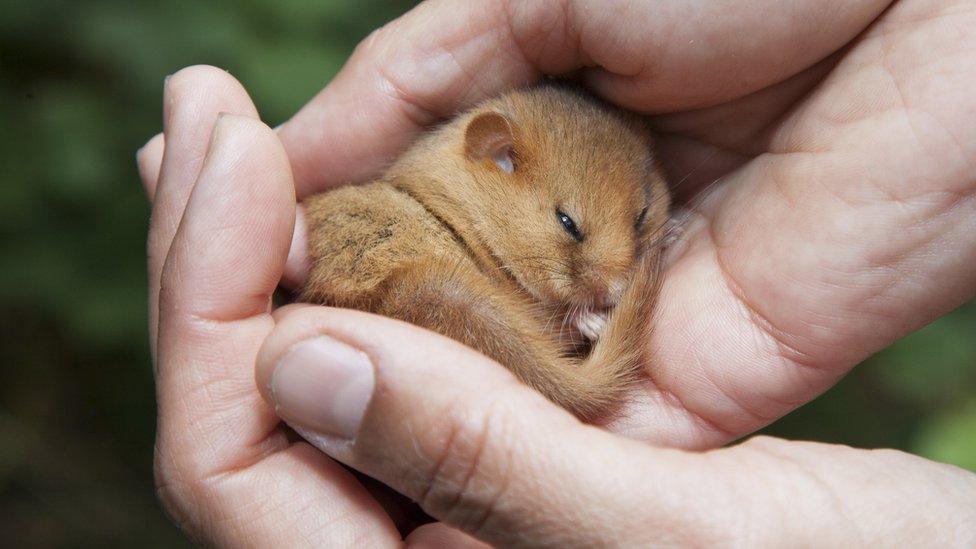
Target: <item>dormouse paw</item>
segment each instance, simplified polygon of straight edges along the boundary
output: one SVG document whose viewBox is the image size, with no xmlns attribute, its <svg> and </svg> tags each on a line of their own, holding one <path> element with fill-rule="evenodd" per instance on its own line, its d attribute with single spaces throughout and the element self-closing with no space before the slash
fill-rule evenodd
<svg viewBox="0 0 976 549">
<path fill-rule="evenodd" d="M 679 242 L 684 234 L 686 224 L 690 215 L 688 211 L 679 211 L 665 222 L 664 233 L 664 237 L 660 245 L 664 248 L 672 248 Z"/>
<path fill-rule="evenodd" d="M 608 316 L 607 311 L 586 311 L 578 314 L 575 321 L 576 327 L 582 335 L 592 342 L 598 340 L 600 336 L 606 327 Z"/>
</svg>

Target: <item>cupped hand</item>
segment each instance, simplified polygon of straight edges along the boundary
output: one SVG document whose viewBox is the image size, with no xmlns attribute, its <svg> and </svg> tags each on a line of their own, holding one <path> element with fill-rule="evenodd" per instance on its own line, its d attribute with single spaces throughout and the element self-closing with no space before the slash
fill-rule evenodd
<svg viewBox="0 0 976 549">
<path fill-rule="evenodd" d="M 165 151 L 155 195 L 150 236 L 149 277 L 159 291 L 151 326 L 158 326 L 153 353 L 157 386 L 158 424 L 155 463 L 158 496 L 178 525 L 202 544 L 224 546 L 398 546 L 403 542 L 394 519 L 406 523 L 393 504 L 385 506 L 350 472 L 305 443 L 294 443 L 270 404 L 262 400 L 254 381 L 255 356 L 275 325 L 269 303 L 285 266 L 295 218 L 295 193 L 288 159 L 275 133 L 257 120 L 255 108 L 240 85 L 224 72 L 210 67 L 191 67 L 169 78 L 165 93 Z M 410 545 L 420 547 L 438 543 L 462 547 L 475 541 L 441 525 L 428 525 L 411 534 Z"/>
<path fill-rule="evenodd" d="M 258 384 L 281 415 L 309 441 L 330 456 L 390 486 L 418 502 L 430 515 L 483 541 L 504 547 L 790 546 L 938 546 L 969 547 L 976 542 L 976 474 L 895 451 L 868 451 L 839 446 L 756 438 L 735 447 L 698 453 L 654 447 L 584 424 L 518 382 L 506 369 L 456 342 L 400 322 L 368 314 L 294 304 L 276 312 L 276 327 L 258 355 Z"/>
<path fill-rule="evenodd" d="M 817 395 L 863 358 L 961 303 L 976 292 L 976 186 L 968 168 L 976 153 L 976 133 L 968 122 L 976 103 L 967 91 L 976 77 L 975 9 L 963 1 L 839 2 L 755 2 L 735 6 L 673 2 L 471 2 L 430 1 L 366 40 L 339 76 L 275 135 L 254 121 L 255 110 L 240 87 L 223 73 L 198 67 L 171 77 L 166 95 L 164 136 L 155 137 L 138 155 L 143 180 L 154 203 L 149 245 L 151 328 L 159 391 L 158 473 L 163 499 L 190 531 L 211 542 L 260 542 L 288 532 L 299 540 L 399 539 L 388 516 L 347 472 L 302 443 L 292 443 L 254 387 L 251 368 L 262 341 L 275 327 L 268 300 L 284 269 L 300 281 L 303 265 L 301 223 L 291 241 L 295 198 L 335 184 L 367 179 L 384 167 L 422 127 L 476 101 L 552 73 L 572 71 L 606 99 L 649 114 L 660 133 L 660 151 L 684 197 L 717 179 L 692 212 L 667 274 L 646 382 L 613 429 L 644 440 L 682 447 L 711 447 L 750 432 Z M 377 346 L 404 327 L 353 313 L 312 309 L 337 324 L 375 321 Z M 863 460 L 858 452 L 812 449 L 842 463 Z M 655 451 L 648 465 L 665 455 L 693 465 L 703 461 L 688 454 Z M 608 458 L 623 441 L 601 434 Z M 336 456 L 388 482 L 370 464 Z M 782 485 L 784 491 L 801 489 L 791 482 L 784 459 Z M 438 364 L 453 362 L 458 349 L 446 349 Z M 936 466 L 899 456 L 920 471 Z M 222 110 L 245 117 L 225 116 L 215 130 L 212 123 Z M 742 456 L 747 449 L 702 454 Z M 540 422 L 560 415 L 549 410 Z"/>
<path fill-rule="evenodd" d="M 688 447 L 712 447 L 759 428 L 821 393 L 861 360 L 966 301 L 976 293 L 976 178 L 971 174 L 976 153 L 975 98 L 969 91 L 976 82 L 976 7 L 964 0 L 830 1 L 719 3 L 600 1 L 497 2 L 483 3 L 443 0 L 426 3 L 364 40 L 338 77 L 278 132 L 290 160 L 299 197 L 332 185 L 374 177 L 425 126 L 481 99 L 550 74 L 575 71 L 598 94 L 628 108 L 655 113 L 662 158 L 685 197 L 713 181 L 706 200 L 694 200 L 681 249 L 668 270 L 645 384 L 612 428 L 646 440 Z M 150 176 L 159 163 L 161 137 L 143 155 Z"/>
</svg>

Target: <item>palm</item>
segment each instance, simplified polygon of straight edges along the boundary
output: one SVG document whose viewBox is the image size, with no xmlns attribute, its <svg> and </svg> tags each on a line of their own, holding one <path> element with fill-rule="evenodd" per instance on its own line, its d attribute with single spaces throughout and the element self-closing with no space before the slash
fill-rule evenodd
<svg viewBox="0 0 976 549">
<path fill-rule="evenodd" d="M 662 295 L 664 324 L 650 343 L 655 357 L 639 399 L 614 426 L 637 436 L 688 446 L 712 446 L 757 429 L 821 393 L 859 361 L 967 299 L 973 292 L 976 245 L 972 241 L 975 182 L 968 167 L 976 154 L 976 138 L 964 113 L 974 113 L 976 101 L 968 91 L 976 78 L 976 38 L 962 30 L 976 23 L 972 10 L 952 23 L 938 16 L 911 25 L 913 4 L 904 2 L 888 12 L 840 58 L 828 60 L 786 82 L 746 98 L 705 110 L 657 117 L 655 124 L 664 132 L 662 154 L 691 189 L 718 180 L 687 223 L 687 246 L 670 268 Z"/>
</svg>

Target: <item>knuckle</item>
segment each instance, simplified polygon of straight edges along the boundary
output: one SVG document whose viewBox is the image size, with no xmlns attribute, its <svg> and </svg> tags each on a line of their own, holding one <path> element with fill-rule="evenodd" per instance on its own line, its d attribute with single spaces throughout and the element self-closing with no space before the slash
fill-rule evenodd
<svg viewBox="0 0 976 549">
<path fill-rule="evenodd" d="M 356 46 L 353 53 L 353 57 L 367 57 L 372 53 L 382 50 L 391 39 L 391 36 L 395 34 L 396 29 L 399 25 L 398 20 L 393 20 L 380 27 L 373 30 L 361 41 Z"/>
<path fill-rule="evenodd" d="M 468 402 L 454 404 L 443 416 L 447 425 L 438 449 L 431 453 L 434 457 L 419 499 L 421 506 L 431 514 L 471 532 L 478 531 L 491 521 L 498 503 L 506 491 L 510 467 L 508 457 L 510 453 L 506 448 L 513 422 L 512 415 L 506 408 L 489 403 L 474 407 Z"/>
<path fill-rule="evenodd" d="M 439 119 L 443 114 L 436 86 L 432 88 L 424 84 L 424 79 L 417 79 L 416 75 L 423 70 L 422 62 L 429 54 L 417 49 L 416 41 L 411 38 L 410 25 L 402 19 L 397 19 L 373 31 L 357 45 L 350 59 L 350 66 L 368 67 L 372 74 L 379 79 L 378 88 L 394 102 L 408 120 L 418 126 L 426 126 Z M 399 60 L 396 64 L 388 62 L 392 54 Z"/>
<path fill-rule="evenodd" d="M 157 448 L 154 458 L 154 475 L 155 495 L 166 513 L 178 527 L 185 530 L 191 522 L 191 511 L 193 507 L 191 503 L 191 496 L 192 492 L 180 479 L 177 468 Z"/>
<path fill-rule="evenodd" d="M 187 459 L 163 450 L 158 443 L 154 456 L 153 471 L 155 494 L 163 509 L 177 527 L 193 538 L 206 537 L 203 533 L 207 530 L 206 518 L 214 505 L 215 494 L 213 485 L 204 478 L 190 472 L 194 470 L 194 465 Z"/>
</svg>

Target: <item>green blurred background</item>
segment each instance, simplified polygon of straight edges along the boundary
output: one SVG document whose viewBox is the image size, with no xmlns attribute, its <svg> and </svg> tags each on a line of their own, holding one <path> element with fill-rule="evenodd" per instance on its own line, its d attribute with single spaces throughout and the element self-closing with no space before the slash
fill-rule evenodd
<svg viewBox="0 0 976 549">
<path fill-rule="evenodd" d="M 155 503 L 151 471 L 154 425 L 153 390 L 146 338 L 144 248 L 148 214 L 133 162 L 135 150 L 160 129 L 162 77 L 188 64 L 207 63 L 226 68 L 243 82 L 269 124 L 280 124 L 328 81 L 361 38 L 415 3 L 407 1 L 351 0 L 244 0 L 233 3 L 5 0 L 0 3 L 0 159 L 0 232 L 3 236 L 0 262 L 0 546 L 76 546 L 103 545 L 178 546 L 186 544 Z M 896 447 L 976 470 L 976 304 L 970 304 L 873 358 L 825 396 L 767 430 L 776 435 L 876 447 Z"/>
</svg>

